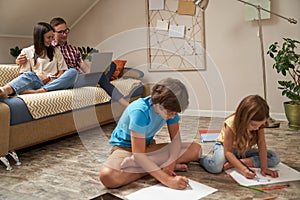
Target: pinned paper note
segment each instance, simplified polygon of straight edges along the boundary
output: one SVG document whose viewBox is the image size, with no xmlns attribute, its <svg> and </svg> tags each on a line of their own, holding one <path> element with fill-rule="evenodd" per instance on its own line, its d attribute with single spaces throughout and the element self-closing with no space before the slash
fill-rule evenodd
<svg viewBox="0 0 300 200">
<path fill-rule="evenodd" d="M 164 0 L 149 0 L 149 10 L 163 10 L 164 8 Z"/>
<path fill-rule="evenodd" d="M 167 31 L 169 27 L 169 21 L 168 20 L 164 20 L 158 19 L 156 25 L 156 30 L 162 30 Z"/>
<path fill-rule="evenodd" d="M 170 25 L 169 32 L 169 37 L 184 38 L 185 34 L 185 25 Z"/>
<path fill-rule="evenodd" d="M 195 11 L 196 7 L 193 1 L 179 0 L 178 5 L 177 13 L 179 14 L 186 15 L 195 15 Z"/>
</svg>

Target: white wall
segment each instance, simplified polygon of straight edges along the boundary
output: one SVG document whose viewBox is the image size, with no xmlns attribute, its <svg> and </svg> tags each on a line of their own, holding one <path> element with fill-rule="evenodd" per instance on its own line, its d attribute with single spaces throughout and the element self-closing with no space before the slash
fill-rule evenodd
<svg viewBox="0 0 300 200">
<path fill-rule="evenodd" d="M 146 21 L 145 0 L 101 0 L 85 15 L 79 17 L 79 21 L 72 26 L 69 42 L 77 46 L 84 46 L 101 47 L 101 50 L 111 50 L 115 52 L 115 58 L 128 59 L 128 66 L 144 70 L 145 74 L 144 82 L 154 83 L 163 78 L 169 76 L 181 79 L 188 87 L 190 94 L 190 105 L 186 113 L 203 115 L 212 113 L 216 114 L 231 113 L 242 98 L 250 94 L 258 94 L 263 96 L 263 87 L 259 40 L 257 36 L 258 29 L 257 22 L 250 22 L 244 21 L 244 5 L 236 0 L 210 0 L 205 16 L 206 32 L 206 45 L 208 60 L 206 71 L 174 72 L 149 72 L 147 66 L 147 51 L 137 46 L 146 46 L 146 35 L 141 30 L 146 27 Z M 298 19 L 298 24 L 294 25 L 282 19 L 275 16 L 268 20 L 263 21 L 263 26 L 265 53 L 269 45 L 275 41 L 281 41 L 282 36 L 300 40 L 300 0 L 271 0 L 271 7 L 272 11 L 287 17 Z M 284 119 L 282 102 L 288 99 L 281 97 L 281 92 L 277 88 L 277 81 L 281 78 L 272 68 L 273 61 L 265 54 L 267 79 L 267 97 L 273 117 Z M 1 49 L 0 54 L 1 63 L 13 63 L 14 59 L 9 54 L 9 48 L 17 44 L 21 47 L 29 46 L 32 42 L 30 38 L 6 38 L 0 38 Z M 64 17 L 63 12 L 60 16 Z"/>
<path fill-rule="evenodd" d="M 263 96 L 263 82 L 259 39 L 257 35 L 258 31 L 258 27 L 257 22 L 250 22 L 244 21 L 244 5 L 236 0 L 211 0 L 206 11 L 205 21 L 206 27 L 206 46 L 209 58 L 206 71 L 181 72 L 148 72 L 147 67 L 147 55 L 146 51 L 137 50 L 120 56 L 126 58 L 130 67 L 137 67 L 145 72 L 145 81 L 154 83 L 164 77 L 170 76 L 180 78 L 189 88 L 191 99 L 191 103 L 187 112 L 195 114 L 201 111 L 200 114 L 213 113 L 217 114 L 227 112 L 227 114 L 234 110 L 241 99 L 250 94 L 258 94 Z M 146 22 L 145 1 L 139 0 L 100 0 L 99 4 L 95 6 L 93 10 L 80 21 L 74 29 L 77 34 L 70 38 L 79 45 L 88 44 L 94 46 L 101 47 L 101 50 L 113 50 L 117 58 L 116 52 L 124 52 L 122 44 L 129 44 L 133 45 L 141 40 L 145 36 L 135 37 L 123 37 L 128 31 L 132 31 L 136 28 L 145 28 Z M 262 21 L 263 29 L 265 52 L 270 44 L 275 41 L 281 41 L 281 37 L 289 37 L 300 40 L 300 23 L 295 25 L 273 15 L 271 19 Z M 279 119 L 285 119 L 282 102 L 288 100 L 281 96 L 281 92 L 277 88 L 277 81 L 281 78 L 272 68 L 273 61 L 265 54 L 266 64 L 267 86 L 267 99 L 269 103 L 273 117 Z M 271 0 L 271 7 L 272 11 L 287 17 L 292 17 L 300 21 L 300 1 L 296 0 Z"/>
</svg>

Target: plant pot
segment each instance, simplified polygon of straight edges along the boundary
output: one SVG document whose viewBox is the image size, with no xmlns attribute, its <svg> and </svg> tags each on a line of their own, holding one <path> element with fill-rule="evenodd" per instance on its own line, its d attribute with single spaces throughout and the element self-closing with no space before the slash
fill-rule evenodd
<svg viewBox="0 0 300 200">
<path fill-rule="evenodd" d="M 293 129 L 300 129 L 300 105 L 296 104 L 291 104 L 291 102 L 284 102 L 284 108 L 286 116 L 289 122 L 289 127 Z"/>
</svg>

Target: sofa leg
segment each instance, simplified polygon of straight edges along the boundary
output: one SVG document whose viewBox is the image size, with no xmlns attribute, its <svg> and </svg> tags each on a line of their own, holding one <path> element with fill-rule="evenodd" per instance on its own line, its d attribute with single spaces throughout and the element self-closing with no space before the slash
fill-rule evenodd
<svg viewBox="0 0 300 200">
<path fill-rule="evenodd" d="M 9 151 L 9 155 L 15 160 L 17 166 L 21 165 L 21 161 L 20 163 L 18 156 L 15 151 Z"/>
<path fill-rule="evenodd" d="M 0 159 L 5 166 L 6 166 L 6 170 L 9 171 L 13 170 L 12 169 L 12 168 L 7 158 L 3 156 L 4 157 L 0 157 Z"/>
</svg>

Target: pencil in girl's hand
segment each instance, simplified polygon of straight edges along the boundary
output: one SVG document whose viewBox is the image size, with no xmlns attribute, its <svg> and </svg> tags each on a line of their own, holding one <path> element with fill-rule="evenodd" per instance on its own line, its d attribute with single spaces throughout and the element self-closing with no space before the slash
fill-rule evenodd
<svg viewBox="0 0 300 200">
<path fill-rule="evenodd" d="M 251 169 L 241 160 L 239 160 L 241 163 L 242 164 L 251 172 L 256 175 L 254 176 L 257 178 L 259 177 L 255 174 L 257 173 L 255 172 Z"/>
</svg>

